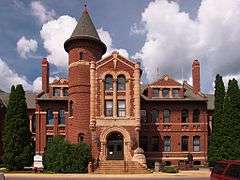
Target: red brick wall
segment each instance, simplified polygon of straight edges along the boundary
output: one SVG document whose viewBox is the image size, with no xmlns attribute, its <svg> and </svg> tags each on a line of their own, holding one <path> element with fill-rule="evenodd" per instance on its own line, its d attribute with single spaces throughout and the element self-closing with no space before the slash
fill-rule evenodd
<svg viewBox="0 0 240 180">
<path fill-rule="evenodd" d="M 141 109 L 147 110 L 147 123 L 142 123 L 140 136 L 147 136 L 148 140 L 148 151 L 146 154 L 148 161 L 153 160 L 164 161 L 161 157 L 174 158 L 168 160 L 173 164 L 177 164 L 178 160 L 174 160 L 175 157 L 181 158 L 182 157 L 186 157 L 188 152 L 181 152 L 181 136 L 189 136 L 189 152 L 193 152 L 193 136 L 197 135 L 200 136 L 200 152 L 193 153 L 194 158 L 201 157 L 206 157 L 207 153 L 208 124 L 207 119 L 207 108 L 206 102 L 181 102 L 177 101 L 171 102 L 162 101 L 158 102 L 147 102 L 142 99 L 141 102 Z M 160 148 L 159 152 L 151 152 L 151 136 L 159 136 L 160 140 Z M 163 140 L 164 136 L 171 136 L 171 152 L 167 153 L 163 152 Z M 171 116 L 170 123 L 163 124 L 163 109 L 171 109 Z M 181 109 L 188 109 L 189 113 L 189 123 L 181 123 Z M 200 123 L 192 123 L 192 113 L 194 109 L 200 109 Z M 155 109 L 159 111 L 158 123 L 151 123 L 151 109 Z M 201 162 L 204 163 L 206 159 L 202 159 Z"/>
<path fill-rule="evenodd" d="M 56 101 L 52 100 L 50 101 L 37 101 L 36 116 L 36 153 L 43 153 L 44 149 L 46 145 L 46 136 L 49 135 L 54 135 L 52 136 L 60 135 L 64 136 L 66 135 L 66 131 L 65 129 L 68 122 L 68 114 L 67 116 L 68 108 L 68 101 L 64 100 Z M 59 126 L 58 123 L 58 114 L 54 114 L 54 125 L 50 126 L 51 125 L 46 125 L 46 113 L 48 109 L 50 109 L 54 112 L 58 112 L 60 108 L 61 109 L 64 109 L 65 113 L 65 126 Z"/>
</svg>

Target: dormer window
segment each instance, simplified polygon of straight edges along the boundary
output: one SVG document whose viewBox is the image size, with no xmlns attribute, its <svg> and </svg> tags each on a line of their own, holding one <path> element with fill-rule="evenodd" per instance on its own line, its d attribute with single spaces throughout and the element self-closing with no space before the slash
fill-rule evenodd
<svg viewBox="0 0 240 180">
<path fill-rule="evenodd" d="M 105 79 L 105 91 L 112 91 L 113 89 L 113 77 L 111 75 L 107 75 Z"/>
<path fill-rule="evenodd" d="M 83 60 L 83 56 L 84 54 L 85 53 L 81 52 L 79 54 L 79 59 L 82 60 Z"/>
<path fill-rule="evenodd" d="M 68 96 L 69 95 L 68 92 L 68 88 L 64 88 L 63 91 L 63 96 Z"/>
<path fill-rule="evenodd" d="M 152 96 L 155 97 L 159 97 L 159 90 L 160 92 L 159 88 L 153 88 L 152 91 Z"/>
<path fill-rule="evenodd" d="M 173 89 L 172 93 L 173 97 L 179 97 L 179 89 Z"/>
<path fill-rule="evenodd" d="M 162 95 L 164 97 L 169 97 L 169 89 L 165 88 L 164 90 L 163 88 Z"/>
<path fill-rule="evenodd" d="M 53 88 L 53 96 L 60 96 L 61 92 L 61 89 L 59 88 Z"/>
</svg>

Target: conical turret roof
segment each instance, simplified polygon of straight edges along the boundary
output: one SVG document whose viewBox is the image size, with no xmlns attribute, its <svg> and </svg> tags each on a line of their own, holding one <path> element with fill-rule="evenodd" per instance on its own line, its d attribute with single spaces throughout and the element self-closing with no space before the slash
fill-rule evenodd
<svg viewBox="0 0 240 180">
<path fill-rule="evenodd" d="M 93 23 L 89 14 L 87 10 L 84 10 L 82 15 L 78 22 L 78 23 L 73 32 L 71 36 L 72 37 L 85 37 L 85 38 L 87 37 L 94 38 L 98 40 L 100 40 L 99 36 Z"/>
<path fill-rule="evenodd" d="M 101 53 L 102 55 L 105 54 L 107 48 L 106 46 L 101 40 L 93 23 L 89 14 L 89 13 L 86 8 L 85 8 L 80 19 L 79 19 L 78 23 L 73 32 L 71 36 L 64 44 L 65 51 L 67 51 L 67 52 L 74 47 L 79 46 L 81 46 L 83 42 L 89 42 L 93 43 L 98 47 L 101 49 Z"/>
</svg>

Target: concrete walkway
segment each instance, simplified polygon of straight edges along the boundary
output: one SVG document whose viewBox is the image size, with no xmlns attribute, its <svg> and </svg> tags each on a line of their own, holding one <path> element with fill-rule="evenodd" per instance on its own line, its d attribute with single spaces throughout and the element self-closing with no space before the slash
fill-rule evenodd
<svg viewBox="0 0 240 180">
<path fill-rule="evenodd" d="M 178 173 L 166 173 L 158 172 L 160 173 L 142 174 L 133 174 L 135 175 L 127 174 L 112 175 L 106 174 L 45 174 L 41 173 L 37 174 L 31 173 L 20 173 L 10 174 L 12 173 L 5 174 L 5 177 L 12 177 L 16 176 L 21 177 L 33 177 L 31 178 L 38 177 L 47 177 L 51 178 L 64 177 L 72 178 L 83 177 L 93 178 L 98 177 L 114 178 L 114 177 L 118 178 L 121 177 L 125 178 L 123 177 L 157 177 L 161 178 L 168 177 L 168 178 L 173 177 L 209 177 L 210 175 L 210 171 L 207 169 L 201 169 L 198 171 L 181 171 Z"/>
</svg>

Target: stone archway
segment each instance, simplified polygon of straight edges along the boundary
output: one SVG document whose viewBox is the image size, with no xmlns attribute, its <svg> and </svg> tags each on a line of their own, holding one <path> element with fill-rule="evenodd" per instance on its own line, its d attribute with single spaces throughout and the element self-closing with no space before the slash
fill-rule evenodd
<svg viewBox="0 0 240 180">
<path fill-rule="evenodd" d="M 122 152 L 123 150 L 123 159 L 126 160 L 130 160 L 132 159 L 131 152 L 131 140 L 129 132 L 125 129 L 121 127 L 111 127 L 103 130 L 100 136 L 101 148 L 100 157 L 99 155 L 100 160 L 107 160 L 108 158 L 108 147 L 107 149 L 108 141 L 108 137 L 112 136 L 111 135 L 111 134 L 118 133 L 122 135 L 122 139 L 123 141 L 122 143 L 123 147 Z"/>
<path fill-rule="evenodd" d="M 124 158 L 124 150 L 123 135 L 120 133 L 116 131 L 109 133 L 107 137 L 107 145 L 106 143 L 107 152 L 106 156 L 107 160 L 123 160 Z"/>
</svg>

